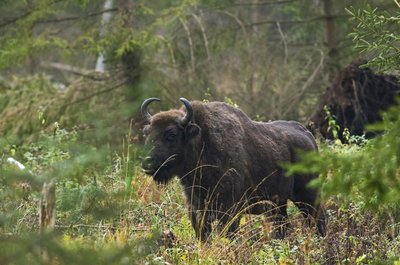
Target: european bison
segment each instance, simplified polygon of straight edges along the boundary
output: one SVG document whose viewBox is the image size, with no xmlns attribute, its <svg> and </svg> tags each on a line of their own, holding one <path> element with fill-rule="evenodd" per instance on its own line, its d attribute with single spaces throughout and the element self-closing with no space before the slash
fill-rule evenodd
<svg viewBox="0 0 400 265">
<path fill-rule="evenodd" d="M 146 173 L 153 176 L 154 180 L 160 183 L 165 183 L 175 176 L 179 178 L 186 196 L 189 215 L 197 237 L 203 240 L 207 239 L 212 229 L 212 222 L 218 220 L 218 227 L 232 236 L 238 228 L 241 215 L 245 213 L 258 214 L 273 212 L 276 217 L 275 221 L 279 226 L 277 236 L 284 237 L 287 214 L 286 209 L 287 199 L 293 201 L 306 217 L 310 215 L 315 217 L 319 234 L 325 235 L 325 223 L 324 214 L 319 214 L 321 208 L 317 202 L 317 191 L 306 186 L 316 175 L 298 175 L 287 177 L 281 167 L 282 163 L 298 161 L 298 150 L 317 150 L 315 139 L 309 131 L 298 122 L 292 121 L 255 122 L 239 109 L 221 102 L 204 103 L 197 101 L 190 102 L 184 98 L 180 99 L 186 108 L 177 109 L 161 112 L 151 116 L 147 110 L 149 103 L 160 100 L 156 98 L 149 98 L 142 103 L 141 111 L 147 125 L 143 129 L 147 144 L 151 147 L 149 154 L 144 160 L 142 166 Z"/>
<path fill-rule="evenodd" d="M 375 136 L 377 132 L 372 132 L 367 130 L 366 125 L 382 120 L 381 112 L 386 110 L 395 103 L 396 96 L 400 94 L 400 79 L 393 75 L 388 75 L 376 74 L 369 68 L 364 68 L 360 66 L 367 63 L 367 61 L 359 61 L 352 63 L 340 71 L 335 78 L 331 86 L 329 86 L 320 99 L 316 110 L 310 118 L 308 126 L 310 130 L 316 133 L 320 133 L 324 138 L 331 139 L 335 139 L 329 127 L 325 106 L 329 108 L 331 114 L 335 116 L 336 123 L 340 126 L 338 129 L 338 137 L 344 143 L 349 141 L 343 135 L 344 128 L 348 128 L 350 135 L 362 135 L 365 133 L 367 138 Z"/>
</svg>

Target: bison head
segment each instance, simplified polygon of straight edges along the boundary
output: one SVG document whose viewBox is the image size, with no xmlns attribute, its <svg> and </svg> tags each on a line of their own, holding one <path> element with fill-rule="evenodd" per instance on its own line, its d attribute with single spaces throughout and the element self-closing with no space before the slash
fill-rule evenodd
<svg viewBox="0 0 400 265">
<path fill-rule="evenodd" d="M 146 174 L 152 175 L 155 181 L 165 183 L 174 176 L 183 174 L 183 165 L 185 161 L 185 154 L 191 141 L 199 135 L 200 127 L 196 124 L 191 122 L 193 115 L 193 109 L 191 104 L 186 98 L 180 98 L 187 111 L 175 109 L 158 113 L 153 116 L 149 114 L 147 108 L 150 103 L 154 101 L 160 101 L 156 98 L 149 98 L 144 101 L 141 108 L 142 115 L 147 125 L 144 127 L 143 131 L 145 138 L 145 145 L 149 147 L 149 155 L 143 159 L 142 166 Z"/>
</svg>

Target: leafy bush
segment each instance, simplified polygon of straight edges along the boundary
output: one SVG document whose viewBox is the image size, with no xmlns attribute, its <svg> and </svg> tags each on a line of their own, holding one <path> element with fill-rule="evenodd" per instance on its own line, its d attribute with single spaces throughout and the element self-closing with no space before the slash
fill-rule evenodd
<svg viewBox="0 0 400 265">
<path fill-rule="evenodd" d="M 382 123 L 370 127 L 371 130 L 383 131 L 382 135 L 374 139 L 369 140 L 366 144 L 360 146 L 356 144 L 344 145 L 337 142 L 335 146 L 323 145 L 319 154 L 304 154 L 303 163 L 290 168 L 290 173 L 299 172 L 305 172 L 322 173 L 314 185 L 322 187 L 325 198 L 340 194 L 350 200 L 363 201 L 367 207 L 378 207 L 391 203 L 398 203 L 400 200 L 400 158 L 399 154 L 400 138 L 400 109 L 396 106 L 391 108 L 388 112 L 384 113 Z M 350 136 L 351 142 L 359 142 L 360 140 Z"/>
</svg>

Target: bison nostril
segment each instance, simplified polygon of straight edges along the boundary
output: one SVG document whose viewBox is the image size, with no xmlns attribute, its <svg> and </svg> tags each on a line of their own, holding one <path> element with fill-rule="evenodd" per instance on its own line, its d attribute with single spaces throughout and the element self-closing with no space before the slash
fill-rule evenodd
<svg viewBox="0 0 400 265">
<path fill-rule="evenodd" d="M 152 157 L 148 156 L 144 158 L 142 162 L 142 167 L 145 169 L 154 169 L 155 167 L 155 161 Z"/>
</svg>

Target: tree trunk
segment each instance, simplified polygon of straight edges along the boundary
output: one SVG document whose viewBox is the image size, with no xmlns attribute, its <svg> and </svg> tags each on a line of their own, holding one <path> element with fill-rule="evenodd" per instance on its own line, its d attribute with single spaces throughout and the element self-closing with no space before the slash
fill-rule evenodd
<svg viewBox="0 0 400 265">
<path fill-rule="evenodd" d="M 104 36 L 105 32 L 105 25 L 108 24 L 111 18 L 111 14 L 106 12 L 102 15 L 101 22 L 101 26 L 100 35 L 103 36 Z M 99 55 L 96 62 L 96 71 L 100 72 L 104 72 L 105 70 L 104 56 L 103 54 L 99 54 Z M 106 0 L 103 8 L 104 10 L 111 9 L 112 7 L 113 1 L 111 0 Z"/>
<path fill-rule="evenodd" d="M 332 77 L 336 73 L 339 68 L 338 61 L 338 51 L 336 35 L 335 30 L 335 22 L 333 12 L 332 0 L 322 0 L 323 8 L 323 15 L 325 18 L 325 40 L 328 50 L 328 71 Z"/>
</svg>

